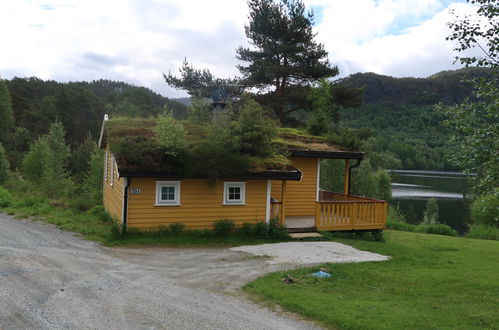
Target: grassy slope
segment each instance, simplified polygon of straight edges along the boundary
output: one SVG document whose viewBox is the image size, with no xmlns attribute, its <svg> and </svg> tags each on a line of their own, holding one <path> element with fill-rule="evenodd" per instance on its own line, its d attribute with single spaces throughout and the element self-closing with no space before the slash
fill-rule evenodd
<svg viewBox="0 0 499 330">
<path fill-rule="evenodd" d="M 391 261 L 350 264 L 331 264 L 324 266 L 330 268 L 333 275 L 330 279 L 316 279 L 307 275 L 318 268 L 312 268 L 297 270 L 290 273 L 298 282 L 291 285 L 282 283 L 283 272 L 270 274 L 247 285 L 245 289 L 249 292 L 331 327 L 350 329 L 400 329 L 404 328 L 434 329 L 439 328 L 468 329 L 499 328 L 499 242 L 394 231 L 385 231 L 386 243 L 345 240 L 337 240 L 359 248 L 392 256 Z"/>
</svg>

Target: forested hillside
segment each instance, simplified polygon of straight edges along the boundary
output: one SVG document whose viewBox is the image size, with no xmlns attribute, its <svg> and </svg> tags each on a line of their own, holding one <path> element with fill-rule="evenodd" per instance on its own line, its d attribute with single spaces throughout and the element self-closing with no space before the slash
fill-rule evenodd
<svg viewBox="0 0 499 330">
<path fill-rule="evenodd" d="M 30 143 L 38 137 L 48 132 L 50 124 L 57 120 L 61 121 L 66 131 L 66 141 L 75 149 L 84 139 L 89 132 L 96 139 L 99 133 L 104 114 L 137 117 L 144 117 L 155 116 L 166 109 L 171 109 L 178 118 L 186 117 L 187 110 L 185 105 L 161 96 L 147 88 L 134 86 L 126 83 L 106 80 L 101 80 L 89 82 L 79 82 L 61 83 L 54 81 L 45 81 L 34 77 L 29 78 L 17 78 L 5 81 L 10 91 L 15 130 L 12 134 L 8 148 L 9 158 L 14 169 L 19 165 L 21 155 L 27 151 Z"/>
<path fill-rule="evenodd" d="M 341 82 L 348 86 L 364 88 L 364 104 L 357 108 L 341 109 L 342 124 L 347 127 L 358 128 L 371 128 L 373 136 L 368 146 L 373 161 L 381 162 L 384 167 L 389 168 L 424 169 L 455 169 L 455 165 L 450 163 L 448 155 L 456 148 L 449 141 L 450 133 L 449 129 L 443 126 L 444 115 L 436 111 L 434 105 L 438 103 L 451 104 L 462 103 L 464 99 L 471 96 L 472 88 L 471 79 L 491 75 L 492 69 L 482 68 L 468 68 L 452 71 L 444 71 L 426 78 L 396 78 L 370 73 L 364 73 L 354 74 Z"/>
<path fill-rule="evenodd" d="M 468 80 L 490 74 L 490 69 L 478 68 L 469 68 L 453 71 L 444 71 L 427 78 L 396 78 L 369 73 L 355 74 L 340 81 L 344 85 L 364 89 L 364 104 L 357 108 L 341 109 L 342 126 L 354 128 L 371 128 L 372 137 L 368 144 L 371 161 L 388 168 L 452 169 L 453 165 L 448 160 L 447 154 L 454 148 L 449 142 L 449 131 L 442 126 L 443 116 L 435 111 L 434 104 L 441 102 L 448 104 L 460 103 L 467 97 L 471 96 L 472 87 Z M 172 110 L 176 118 L 182 119 L 187 117 L 187 107 L 184 102 L 168 99 L 146 88 L 134 86 L 123 82 L 105 80 L 63 83 L 42 80 L 35 77 L 29 78 L 17 78 L 5 81 L 10 92 L 15 128 L 7 148 L 11 164 L 15 169 L 19 164 L 21 157 L 29 148 L 29 144 L 38 137 L 47 133 L 49 127 L 56 119 L 61 121 L 66 131 L 66 139 L 73 149 L 78 146 L 89 132 L 96 139 L 98 134 L 104 114 L 138 117 L 146 117 L 155 116 L 166 109 Z"/>
</svg>

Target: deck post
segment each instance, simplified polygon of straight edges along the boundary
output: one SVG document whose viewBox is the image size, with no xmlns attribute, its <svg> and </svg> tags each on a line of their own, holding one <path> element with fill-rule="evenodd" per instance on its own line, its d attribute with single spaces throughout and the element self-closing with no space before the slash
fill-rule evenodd
<svg viewBox="0 0 499 330">
<path fill-rule="evenodd" d="M 280 212 L 279 223 L 281 226 L 285 226 L 285 208 L 286 204 L 285 200 L 286 190 L 286 180 L 282 180 L 281 191 L 281 205 Z"/>
<path fill-rule="evenodd" d="M 349 189 L 349 181 L 350 170 L 349 172 L 350 164 L 350 160 L 348 159 L 345 160 L 344 177 L 344 194 L 345 196 L 348 195 Z"/>
<path fill-rule="evenodd" d="M 318 202 L 316 202 L 315 209 L 315 215 L 314 226 L 317 228 L 319 228 L 321 224 L 321 204 Z"/>
</svg>

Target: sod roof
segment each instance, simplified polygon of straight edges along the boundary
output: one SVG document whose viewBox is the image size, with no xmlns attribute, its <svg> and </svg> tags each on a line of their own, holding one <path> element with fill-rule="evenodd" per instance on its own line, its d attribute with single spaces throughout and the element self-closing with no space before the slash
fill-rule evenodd
<svg viewBox="0 0 499 330">
<path fill-rule="evenodd" d="M 155 141 L 153 129 L 156 124 L 156 119 L 132 118 L 118 117 L 104 122 L 101 139 L 101 148 L 109 146 L 115 157 L 121 176 L 175 177 L 204 177 L 204 174 L 193 173 L 185 174 L 182 170 L 186 166 L 181 162 L 201 161 L 193 159 L 183 159 L 179 161 L 166 158 Z M 280 128 L 278 137 L 274 141 L 279 150 L 283 150 L 289 156 L 325 158 L 362 159 L 362 153 L 347 151 L 326 141 L 325 137 L 313 136 L 309 135 L 302 131 L 290 128 Z M 301 172 L 295 168 L 287 156 L 283 154 L 274 154 L 266 157 L 246 156 L 249 163 L 246 171 L 237 175 L 238 178 L 267 178 L 297 180 L 301 180 Z M 186 150 L 195 150 L 204 141 L 208 138 L 208 131 L 207 127 L 186 121 L 180 121 L 186 132 Z"/>
</svg>

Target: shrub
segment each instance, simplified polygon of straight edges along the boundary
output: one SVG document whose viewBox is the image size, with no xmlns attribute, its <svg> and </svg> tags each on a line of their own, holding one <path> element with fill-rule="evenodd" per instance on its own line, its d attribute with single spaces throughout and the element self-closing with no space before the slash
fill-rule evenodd
<svg viewBox="0 0 499 330">
<path fill-rule="evenodd" d="M 473 219 L 477 224 L 499 228 L 499 188 L 495 192 L 483 195 L 473 202 L 471 209 L 471 214 Z"/>
<path fill-rule="evenodd" d="M 185 226 L 184 224 L 180 223 L 173 223 L 168 226 L 170 233 L 175 234 L 173 235 L 177 235 L 179 234 L 184 230 Z"/>
<path fill-rule="evenodd" d="M 390 211 L 389 216 L 387 220 L 387 228 L 395 230 L 399 230 L 403 231 L 423 233 L 436 234 L 448 236 L 457 236 L 457 232 L 449 226 L 444 224 L 420 224 L 416 225 L 407 223 L 396 219 L 397 218 L 390 218 Z"/>
<path fill-rule="evenodd" d="M 214 232 L 216 236 L 222 237 L 226 237 L 230 235 L 233 231 L 235 227 L 235 224 L 233 220 L 228 219 L 224 219 L 222 220 L 216 221 L 214 225 Z"/>
<path fill-rule="evenodd" d="M 1 186 L 0 187 L 0 208 L 12 206 L 13 202 L 13 200 L 12 196 L 9 191 Z"/>
<path fill-rule="evenodd" d="M 423 220 L 423 224 L 437 224 L 439 221 L 439 214 L 437 200 L 434 198 L 429 198 L 426 204 L 426 208 L 424 214 Z"/>
<path fill-rule="evenodd" d="M 391 204 L 388 208 L 387 223 L 405 223 L 406 219 L 404 214 L 400 208 L 399 205 L 391 206 Z"/>
<path fill-rule="evenodd" d="M 254 233 L 254 226 L 253 224 L 249 222 L 245 222 L 240 228 L 239 231 L 242 236 L 247 237 L 252 237 Z"/>
<path fill-rule="evenodd" d="M 499 242 L 499 228 L 493 226 L 481 224 L 472 224 L 469 231 L 466 235 L 466 237 L 471 238 L 485 239 L 494 240 L 498 240 Z"/>
<path fill-rule="evenodd" d="M 267 237 L 268 231 L 268 226 L 266 222 L 262 221 L 255 223 L 254 234 L 254 236 L 259 238 L 263 238 Z"/>
<path fill-rule="evenodd" d="M 126 234 L 124 231 L 123 232 L 121 226 L 117 221 L 113 221 L 113 223 L 110 229 L 111 236 L 113 239 L 120 240 L 124 239 Z"/>
<path fill-rule="evenodd" d="M 418 231 L 421 232 L 425 233 L 442 235 L 449 236 L 457 236 L 457 234 L 456 230 L 445 224 L 434 224 L 426 225 L 422 224 L 424 225 L 418 225 Z"/>
<path fill-rule="evenodd" d="M 277 218 L 273 218 L 269 220 L 268 229 L 268 237 L 270 238 L 281 239 L 289 237 L 288 234 L 287 229 L 279 224 L 279 219 Z"/>
</svg>

